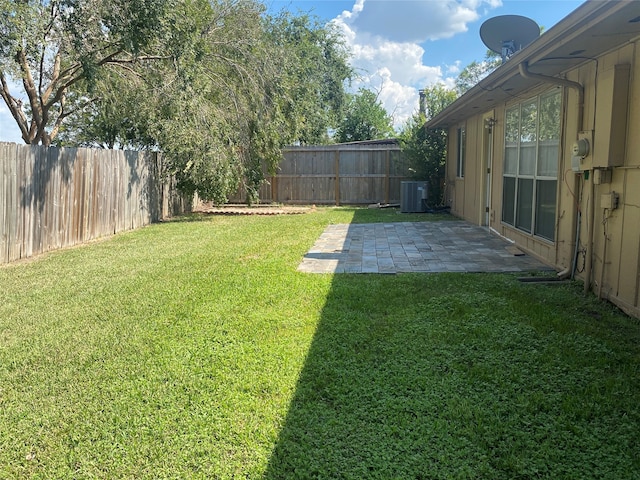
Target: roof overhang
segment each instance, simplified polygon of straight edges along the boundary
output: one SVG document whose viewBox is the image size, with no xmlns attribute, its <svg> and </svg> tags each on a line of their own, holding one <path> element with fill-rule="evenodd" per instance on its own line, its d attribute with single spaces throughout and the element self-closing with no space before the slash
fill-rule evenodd
<svg viewBox="0 0 640 480">
<path fill-rule="evenodd" d="M 568 71 L 577 67 L 640 37 L 640 0 L 589 0 L 526 47 L 513 55 L 502 65 L 459 98 L 453 103 L 425 124 L 428 128 L 435 127 L 446 128 L 455 125 L 476 114 L 480 114 L 508 101 L 523 92 L 541 83 L 539 79 L 522 77 L 519 72 L 519 64 L 526 62 L 529 71 L 540 75 L 560 77 Z"/>
</svg>

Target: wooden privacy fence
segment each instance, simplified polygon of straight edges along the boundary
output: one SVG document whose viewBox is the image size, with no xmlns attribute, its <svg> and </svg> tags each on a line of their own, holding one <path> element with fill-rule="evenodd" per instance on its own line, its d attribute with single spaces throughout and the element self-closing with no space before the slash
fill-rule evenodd
<svg viewBox="0 0 640 480">
<path fill-rule="evenodd" d="M 409 170 L 398 145 L 391 142 L 377 143 L 371 143 L 302 147 L 288 147 L 283 152 L 283 159 L 280 164 L 276 175 L 268 178 L 269 182 L 260 189 L 260 202 L 274 202 L 288 204 L 349 204 L 400 203 L 401 193 L 401 181 L 409 180 Z M 241 192 L 230 200 L 244 203 L 246 196 Z"/>
<path fill-rule="evenodd" d="M 177 193 L 171 182 L 163 182 L 161 159 L 157 153 L 114 150 L 97 150 L 81 148 L 64 148 L 21 145 L 0 142 L 0 263 L 6 263 L 48 251 L 83 243 L 97 238 L 140 227 L 182 211 L 189 206 Z"/>
</svg>

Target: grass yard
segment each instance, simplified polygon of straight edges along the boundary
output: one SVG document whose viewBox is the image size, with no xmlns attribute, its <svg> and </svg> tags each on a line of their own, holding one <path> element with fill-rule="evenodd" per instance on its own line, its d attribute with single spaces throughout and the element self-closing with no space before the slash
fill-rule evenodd
<svg viewBox="0 0 640 480">
<path fill-rule="evenodd" d="M 321 479 L 640 479 L 640 323 L 582 293 L 581 284 L 551 286 L 519 283 L 513 275 L 481 274 L 317 275 L 296 272 L 298 262 L 328 224 L 360 221 L 429 220 L 429 215 L 400 215 L 392 210 L 322 208 L 305 215 L 262 217 L 187 217 L 0 269 L 0 479 L 28 478 Z"/>
</svg>

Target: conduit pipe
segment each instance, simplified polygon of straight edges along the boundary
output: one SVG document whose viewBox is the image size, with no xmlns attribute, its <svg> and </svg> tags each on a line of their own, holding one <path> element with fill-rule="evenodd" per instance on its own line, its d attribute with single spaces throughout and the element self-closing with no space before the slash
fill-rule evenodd
<svg viewBox="0 0 640 480">
<path fill-rule="evenodd" d="M 585 266 L 584 295 L 588 294 L 591 286 L 591 282 L 593 249 L 593 243 L 595 215 L 595 186 L 591 177 L 590 182 L 590 197 L 588 201 L 588 215 L 587 220 L 588 222 L 587 245 L 586 249 Z"/>
<path fill-rule="evenodd" d="M 528 70 L 528 61 L 523 61 L 518 66 L 520 75 L 524 78 L 538 80 L 542 82 L 564 86 L 576 90 L 578 95 L 578 105 L 577 132 L 583 131 L 584 97 L 584 89 L 583 85 L 577 82 L 562 78 L 533 73 Z M 593 245 L 593 232 L 591 231 L 594 215 L 593 197 L 594 193 L 593 183 L 591 181 L 591 200 L 589 203 L 589 209 L 588 218 L 590 219 L 589 226 L 590 231 L 588 235 L 585 271 L 585 293 L 589 291 L 592 264 L 591 266 L 591 260 Z M 568 278 L 572 271 L 571 267 L 567 267 L 557 275 L 562 278 Z M 577 249 L 579 225 L 576 229 L 576 234 L 575 243 Z M 577 223 L 577 217 L 580 213 L 577 213 L 575 221 Z"/>
<path fill-rule="evenodd" d="M 498 231 L 492 227 L 489 227 L 490 232 L 491 232 L 503 239 L 512 244 L 513 244 L 517 243 L 513 240 L 503 235 Z"/>
</svg>

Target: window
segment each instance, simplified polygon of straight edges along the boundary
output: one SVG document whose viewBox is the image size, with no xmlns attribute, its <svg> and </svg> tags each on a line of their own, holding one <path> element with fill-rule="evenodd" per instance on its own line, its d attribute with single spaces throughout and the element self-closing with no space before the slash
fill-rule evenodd
<svg viewBox="0 0 640 480">
<path fill-rule="evenodd" d="M 457 167 L 456 176 L 459 178 L 463 178 L 464 176 L 465 150 L 466 146 L 466 132 L 464 127 L 462 127 L 457 129 Z"/>
<path fill-rule="evenodd" d="M 503 200 L 502 221 L 526 232 L 553 241 L 555 236 L 557 174 L 559 158 L 561 102 L 560 90 L 530 99 L 507 109 L 505 121 L 505 150 L 503 176 Z"/>
</svg>

